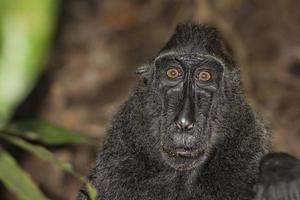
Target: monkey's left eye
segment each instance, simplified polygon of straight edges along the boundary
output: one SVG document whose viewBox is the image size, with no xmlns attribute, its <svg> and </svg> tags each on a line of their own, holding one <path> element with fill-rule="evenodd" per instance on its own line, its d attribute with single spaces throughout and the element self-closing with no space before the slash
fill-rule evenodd
<svg viewBox="0 0 300 200">
<path fill-rule="evenodd" d="M 201 81 L 205 81 L 203 82 L 209 81 L 212 77 L 211 73 L 207 71 L 202 71 L 198 74 L 198 79 Z"/>
<path fill-rule="evenodd" d="M 171 68 L 169 68 L 166 73 L 167 77 L 171 79 L 174 79 L 182 75 L 182 74 L 181 70 L 173 67 Z"/>
</svg>

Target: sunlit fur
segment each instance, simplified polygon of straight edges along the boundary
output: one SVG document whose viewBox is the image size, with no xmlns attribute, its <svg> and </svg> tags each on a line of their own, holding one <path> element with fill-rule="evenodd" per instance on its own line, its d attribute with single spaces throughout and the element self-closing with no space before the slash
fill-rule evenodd
<svg viewBox="0 0 300 200">
<path fill-rule="evenodd" d="M 241 91 L 239 68 L 234 62 L 222 45 L 219 35 L 214 28 L 202 25 L 185 24 L 178 26 L 170 41 L 166 45 L 152 61 L 137 70 L 143 77 L 137 84 L 131 95 L 114 117 L 102 150 L 99 154 L 95 165 L 90 173 L 89 180 L 97 188 L 99 200 L 242 200 L 252 199 L 254 195 L 252 189 L 257 179 L 258 163 L 261 158 L 269 149 L 269 140 L 268 133 L 260 121 L 245 101 Z M 173 163 L 162 155 L 161 144 L 168 133 L 169 137 L 175 129 L 172 123 L 174 112 L 181 94 L 176 92 L 174 97 L 168 97 L 160 91 L 155 62 L 159 58 L 168 54 L 176 55 L 189 54 L 196 54 L 213 59 L 224 67 L 219 87 L 212 96 L 205 100 L 198 99 L 196 103 L 200 109 L 201 106 L 209 108 L 196 113 L 197 124 L 192 131 L 197 134 L 198 148 L 205 148 L 205 156 L 202 156 L 197 164 L 187 163 L 186 168 L 180 169 L 176 168 L 177 159 Z M 79 200 L 88 199 L 84 188 L 79 195 Z"/>
</svg>

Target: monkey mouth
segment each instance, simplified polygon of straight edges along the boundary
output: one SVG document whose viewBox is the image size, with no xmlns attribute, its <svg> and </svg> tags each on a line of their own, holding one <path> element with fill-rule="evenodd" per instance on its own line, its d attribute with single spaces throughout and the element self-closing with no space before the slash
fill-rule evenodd
<svg viewBox="0 0 300 200">
<path fill-rule="evenodd" d="M 181 148 L 172 148 L 164 146 L 162 146 L 162 151 L 167 154 L 169 155 L 167 156 L 174 158 L 178 157 L 187 158 L 196 158 L 204 154 L 204 150 L 200 149 Z"/>
<path fill-rule="evenodd" d="M 205 151 L 202 149 L 179 148 L 173 148 L 165 146 L 161 146 L 161 149 L 162 155 L 167 164 L 177 170 L 182 171 L 186 171 L 194 169 L 206 160 Z"/>
</svg>

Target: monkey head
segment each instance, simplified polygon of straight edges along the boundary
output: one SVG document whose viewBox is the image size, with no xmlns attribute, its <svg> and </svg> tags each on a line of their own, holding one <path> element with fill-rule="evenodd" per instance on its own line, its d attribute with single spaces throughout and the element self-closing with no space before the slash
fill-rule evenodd
<svg viewBox="0 0 300 200">
<path fill-rule="evenodd" d="M 142 67 L 136 71 L 144 77 L 146 84 L 150 87 L 152 92 L 156 94 L 157 99 L 155 103 L 159 113 L 151 120 L 158 121 L 159 124 L 156 137 L 159 138 L 159 150 L 163 160 L 170 166 L 178 170 L 190 170 L 200 165 L 205 161 L 212 150 L 213 145 L 220 142 L 223 132 L 228 126 L 222 128 L 222 122 L 228 118 L 239 121 L 240 111 L 235 105 L 239 95 L 240 88 L 239 71 L 229 54 L 224 47 L 223 43 L 215 29 L 207 26 L 186 24 L 178 26 L 174 34 L 157 56 L 149 64 Z"/>
</svg>

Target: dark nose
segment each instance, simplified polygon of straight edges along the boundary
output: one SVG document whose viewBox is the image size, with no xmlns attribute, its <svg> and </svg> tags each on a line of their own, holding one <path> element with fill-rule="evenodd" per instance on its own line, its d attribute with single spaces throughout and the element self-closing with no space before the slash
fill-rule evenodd
<svg viewBox="0 0 300 200">
<path fill-rule="evenodd" d="M 183 105 L 178 114 L 175 118 L 175 123 L 178 128 L 184 131 L 187 130 L 189 130 L 193 128 L 195 122 L 194 111 L 194 104 L 192 100 L 189 99 L 191 98 L 187 98 L 182 101 L 184 101 Z"/>
<path fill-rule="evenodd" d="M 185 118 L 183 118 L 176 120 L 175 123 L 177 127 L 178 128 L 182 130 L 189 130 L 193 128 L 194 124 L 194 123 L 189 120 Z"/>
</svg>

